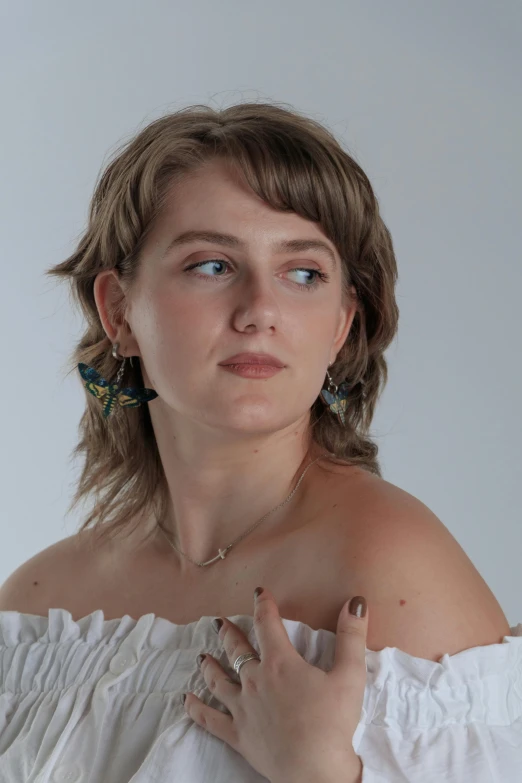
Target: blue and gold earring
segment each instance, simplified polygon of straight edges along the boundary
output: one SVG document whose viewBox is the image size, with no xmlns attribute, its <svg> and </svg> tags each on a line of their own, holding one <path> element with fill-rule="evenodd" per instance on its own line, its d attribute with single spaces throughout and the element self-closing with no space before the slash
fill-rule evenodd
<svg viewBox="0 0 522 783">
<path fill-rule="evenodd" d="M 345 418 L 344 414 L 346 410 L 349 387 L 348 383 L 344 382 L 337 386 L 333 381 L 327 369 L 326 372 L 329 382 L 328 389 L 322 389 L 320 395 L 323 401 L 332 413 L 337 415 L 339 420 L 344 427 L 345 425 Z"/>
<path fill-rule="evenodd" d="M 123 375 L 126 358 L 118 354 L 119 343 L 114 343 L 112 349 L 112 354 L 115 359 L 123 361 L 114 382 L 110 382 L 105 379 L 93 368 L 81 362 L 76 366 L 85 382 L 84 386 L 91 394 L 103 402 L 103 417 L 107 418 L 114 409 L 117 401 L 121 407 L 136 407 L 159 396 L 154 390 L 145 388 L 140 389 L 132 387 L 119 388 Z M 129 362 L 132 368 L 132 357 Z"/>
</svg>

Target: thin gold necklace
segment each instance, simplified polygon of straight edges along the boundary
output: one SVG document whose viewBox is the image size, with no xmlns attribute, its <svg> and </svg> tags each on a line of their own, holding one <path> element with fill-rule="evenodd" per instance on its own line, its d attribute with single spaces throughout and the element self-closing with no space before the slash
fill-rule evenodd
<svg viewBox="0 0 522 783">
<path fill-rule="evenodd" d="M 278 505 L 266 514 L 246 531 L 224 549 L 219 549 L 217 555 L 213 558 L 205 562 L 197 562 L 184 553 L 174 545 L 162 528 L 159 528 L 168 542 L 177 552 L 181 554 L 191 562 L 200 567 L 205 567 L 220 559 L 223 561 L 227 553 L 237 542 L 241 540 L 250 532 L 272 513 L 287 503 L 291 498 L 298 488 L 307 470 L 320 459 L 329 455 L 322 454 L 309 464 L 302 473 L 295 487 L 284 501 Z"/>
</svg>

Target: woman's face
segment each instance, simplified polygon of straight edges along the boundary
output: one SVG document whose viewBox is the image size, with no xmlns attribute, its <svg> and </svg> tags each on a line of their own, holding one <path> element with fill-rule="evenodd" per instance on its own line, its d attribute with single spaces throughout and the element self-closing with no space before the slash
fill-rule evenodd
<svg viewBox="0 0 522 783">
<path fill-rule="evenodd" d="M 279 430 L 306 416 L 324 384 L 325 372 L 346 339 L 355 311 L 355 305 L 341 300 L 341 260 L 336 249 L 318 225 L 295 214 L 276 211 L 256 196 L 223 161 L 213 161 L 172 187 L 165 210 L 157 220 L 144 248 L 138 278 L 129 294 L 126 317 L 133 335 L 123 343 L 126 355 L 140 355 L 145 386 L 156 390 L 162 402 L 178 414 L 220 429 L 259 433 Z M 225 371 L 219 363 L 238 352 L 267 352 L 281 360 L 286 367 L 268 379 L 247 378 Z M 217 232 L 235 237 L 234 244 L 202 239 L 172 245 L 173 240 L 190 231 Z M 279 243 L 304 239 L 322 242 L 331 252 L 319 248 L 284 250 L 276 248 Z M 330 278 L 323 283 L 318 272 Z"/>
</svg>

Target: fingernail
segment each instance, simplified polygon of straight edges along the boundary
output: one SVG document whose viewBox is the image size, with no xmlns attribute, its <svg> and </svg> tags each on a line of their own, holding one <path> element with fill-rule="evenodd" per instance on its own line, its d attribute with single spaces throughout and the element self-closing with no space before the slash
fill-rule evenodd
<svg viewBox="0 0 522 783">
<path fill-rule="evenodd" d="M 186 693 L 183 693 L 181 696 L 181 704 L 184 705 L 185 703 L 186 697 Z"/>
<path fill-rule="evenodd" d="M 206 657 L 205 654 L 199 654 L 196 659 L 197 664 L 198 668 L 201 668 L 201 665 L 205 658 Z"/>
<path fill-rule="evenodd" d="M 364 618 L 366 614 L 367 608 L 367 603 L 364 597 L 360 596 L 356 596 L 351 599 L 349 606 L 349 613 L 360 618 Z"/>
<path fill-rule="evenodd" d="M 256 599 L 262 594 L 263 590 L 263 588 L 258 586 L 254 592 L 254 598 Z"/>
<path fill-rule="evenodd" d="M 220 633 L 219 632 L 223 624 L 223 620 L 221 618 L 217 618 L 213 620 L 212 621 L 212 625 L 216 633 Z"/>
</svg>

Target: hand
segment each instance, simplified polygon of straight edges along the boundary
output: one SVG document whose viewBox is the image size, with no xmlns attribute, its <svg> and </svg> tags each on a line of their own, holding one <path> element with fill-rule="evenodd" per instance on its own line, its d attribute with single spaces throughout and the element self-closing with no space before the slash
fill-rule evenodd
<svg viewBox="0 0 522 783">
<path fill-rule="evenodd" d="M 366 666 L 365 657 L 368 617 L 360 618 L 348 614 L 348 602 L 343 607 L 338 618 L 334 665 L 329 673 L 306 662 L 293 646 L 284 627 L 274 598 L 269 590 L 265 588 L 255 603 L 254 624 L 261 660 L 249 660 L 240 668 L 240 684 L 230 679 L 215 658 L 207 653 L 201 669 L 210 692 L 230 711 L 228 715 L 205 704 L 192 693 L 186 693 L 185 710 L 195 722 L 238 752 L 255 770 L 273 783 L 280 781 L 359 781 L 362 764 L 352 745 L 353 736 L 360 719 L 366 682 Z M 225 619 L 219 633 L 231 666 L 239 655 L 256 651 L 249 643 L 244 633 L 233 623 Z"/>
</svg>

